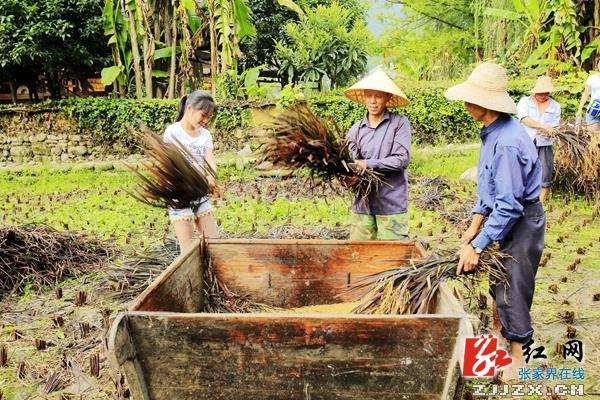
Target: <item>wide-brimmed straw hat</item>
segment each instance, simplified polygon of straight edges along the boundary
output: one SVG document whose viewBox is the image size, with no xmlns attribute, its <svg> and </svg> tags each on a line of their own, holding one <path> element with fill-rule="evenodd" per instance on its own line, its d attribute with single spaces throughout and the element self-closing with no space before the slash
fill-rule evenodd
<svg viewBox="0 0 600 400">
<path fill-rule="evenodd" d="M 373 72 L 356 83 L 344 92 L 347 97 L 356 102 L 364 104 L 364 90 L 375 90 L 391 94 L 392 96 L 386 104 L 389 107 L 396 107 L 405 106 L 410 103 L 407 97 L 402 91 L 394 82 L 381 68 L 377 68 Z"/>
<path fill-rule="evenodd" d="M 550 77 L 546 76 L 541 76 L 537 78 L 536 83 L 533 89 L 532 89 L 531 93 L 535 94 L 540 93 L 549 93 L 555 91 L 555 88 Z"/>
<path fill-rule="evenodd" d="M 475 68 L 469 76 L 466 82 L 448 88 L 445 92 L 445 96 L 450 100 L 464 101 L 470 103 L 475 104 L 490 110 L 508 113 L 516 113 L 517 111 L 515 103 L 509 95 L 507 91 L 508 79 L 506 71 L 503 67 L 491 62 L 484 62 Z"/>
</svg>

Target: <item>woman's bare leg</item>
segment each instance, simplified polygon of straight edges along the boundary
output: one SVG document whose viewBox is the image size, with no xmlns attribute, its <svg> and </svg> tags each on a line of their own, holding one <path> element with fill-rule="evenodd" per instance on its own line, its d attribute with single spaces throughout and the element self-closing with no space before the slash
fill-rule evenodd
<svg viewBox="0 0 600 400">
<path fill-rule="evenodd" d="M 196 222 L 196 227 L 200 236 L 204 235 L 207 238 L 216 238 L 220 237 L 219 230 L 216 221 L 212 212 L 207 214 L 197 217 Z"/>
<path fill-rule="evenodd" d="M 180 251 L 182 254 L 188 249 L 191 244 L 194 230 L 194 222 L 191 220 L 179 220 L 177 221 L 172 221 L 173 226 L 180 246 Z"/>
</svg>

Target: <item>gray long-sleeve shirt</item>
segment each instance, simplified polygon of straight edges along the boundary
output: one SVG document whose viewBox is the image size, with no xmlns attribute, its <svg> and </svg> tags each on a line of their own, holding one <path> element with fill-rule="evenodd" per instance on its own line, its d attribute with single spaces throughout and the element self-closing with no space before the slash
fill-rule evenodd
<svg viewBox="0 0 600 400">
<path fill-rule="evenodd" d="M 405 213 L 408 208 L 408 180 L 407 169 L 410 158 L 411 127 L 407 118 L 402 115 L 386 111 L 383 119 L 376 128 L 371 128 L 367 116 L 350 128 L 348 135 L 348 144 L 351 155 L 355 159 L 366 159 L 368 167 L 383 174 L 383 183 L 375 190 L 371 192 L 367 199 L 355 197 L 352 208 L 353 212 L 361 214 L 382 215 Z"/>
</svg>

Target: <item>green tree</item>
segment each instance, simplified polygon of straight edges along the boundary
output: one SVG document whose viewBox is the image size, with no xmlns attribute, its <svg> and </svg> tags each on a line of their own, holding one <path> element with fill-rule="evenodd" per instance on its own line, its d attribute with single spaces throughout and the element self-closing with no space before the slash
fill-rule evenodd
<svg viewBox="0 0 600 400">
<path fill-rule="evenodd" d="M 497 52 L 484 45 L 484 51 L 487 56 L 497 55 L 516 71 L 527 69 L 539 74 L 547 71 L 560 72 L 582 66 L 589 58 L 597 54 L 600 41 L 597 36 L 600 20 L 600 1 L 552 0 L 477 0 L 482 10 L 481 33 L 483 38 L 489 37 L 500 38 L 499 42 L 503 51 Z M 513 42 L 513 46 L 504 46 L 505 43 Z"/>
<path fill-rule="evenodd" d="M 473 33 L 474 21 L 474 15 L 471 1 L 461 0 L 407 0 L 391 2 L 397 5 L 401 5 L 401 14 L 385 12 L 380 15 L 380 19 L 389 27 L 383 32 L 382 37 L 379 41 L 380 51 L 385 51 L 386 55 L 392 55 L 392 61 L 400 73 L 408 77 L 419 79 L 440 79 L 453 78 L 462 75 L 464 66 L 475 61 L 477 56 L 476 47 L 476 41 Z"/>
<path fill-rule="evenodd" d="M 289 22 L 284 28 L 286 39 L 276 41 L 276 54 L 280 75 L 289 82 L 296 83 L 300 81 L 313 82 L 319 82 L 323 76 L 327 76 L 331 81 L 332 87 L 344 86 L 351 80 L 365 71 L 370 40 L 370 34 L 364 22 L 353 17 L 352 11 L 341 6 L 336 1 L 329 5 L 306 9 L 299 22 Z"/>
<path fill-rule="evenodd" d="M 79 76 L 98 71 L 110 61 L 110 53 L 104 43 L 102 31 L 101 4 L 99 0 L 1 0 L 0 5 L 0 72 L 13 82 L 24 79 L 31 82 L 35 93 L 38 76 L 44 76 L 51 94 L 55 98 L 61 97 L 61 89 L 60 80 L 64 77 Z"/>
<path fill-rule="evenodd" d="M 281 39 L 285 34 L 284 28 L 287 22 L 293 21 L 299 22 L 301 14 L 281 5 L 284 1 L 264 0 L 248 0 L 248 5 L 252 9 L 253 19 L 256 31 L 256 35 L 247 39 L 241 46 L 241 53 L 240 66 L 245 69 L 262 65 L 269 67 L 277 68 L 278 64 L 275 55 L 275 42 Z M 352 19 L 366 22 L 367 8 L 362 0 L 339 0 L 338 4 L 351 12 Z M 333 0 L 296 0 L 295 4 L 303 10 L 315 7 L 319 5 L 330 5 Z"/>
</svg>

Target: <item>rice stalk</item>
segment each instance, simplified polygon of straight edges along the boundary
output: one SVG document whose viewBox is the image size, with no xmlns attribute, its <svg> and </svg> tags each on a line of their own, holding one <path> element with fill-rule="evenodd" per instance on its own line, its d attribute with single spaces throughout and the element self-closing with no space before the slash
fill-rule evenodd
<svg viewBox="0 0 600 400">
<path fill-rule="evenodd" d="M 384 271 L 362 278 L 345 292 L 356 295 L 353 301 L 360 301 L 359 305 L 353 310 L 354 313 L 375 314 L 416 314 L 429 313 L 434 305 L 441 283 L 449 279 L 459 280 L 471 287 L 477 276 L 487 274 L 492 282 L 507 284 L 506 272 L 501 260 L 507 256 L 501 253 L 495 248 L 487 249 L 482 253 L 476 273 L 456 275 L 456 270 L 459 258 L 456 254 L 449 253 L 413 260 L 406 260 L 408 265 Z"/>
<path fill-rule="evenodd" d="M 23 226 L 0 226 L 0 296 L 4 293 L 12 291 L 19 293 L 28 283 L 38 287 L 45 285 L 53 285 L 66 277 L 73 276 L 103 264 L 106 260 L 116 254 L 117 250 L 113 245 L 78 232 L 61 232 L 44 225 L 27 225 Z"/>
<path fill-rule="evenodd" d="M 164 208 L 168 207 L 175 208 L 188 208 L 210 193 L 211 189 L 210 180 L 214 180 L 216 174 L 207 164 L 201 165 L 194 161 L 193 155 L 176 138 L 174 143 L 165 143 L 160 135 L 147 131 L 140 139 L 147 147 L 145 154 L 150 160 L 141 162 L 148 174 L 143 174 L 134 168 L 129 167 L 139 180 L 139 184 L 134 193 L 129 193 L 138 200 L 153 207 Z"/>
<path fill-rule="evenodd" d="M 369 169 L 361 173 L 355 166 L 345 139 L 345 134 L 332 119 L 322 120 L 316 117 L 306 105 L 297 105 L 281 113 L 270 127 L 271 135 L 270 139 L 263 149 L 264 158 L 276 165 L 281 165 L 296 170 L 304 168 L 308 169 L 311 177 L 330 183 L 335 179 L 345 183 L 348 177 L 356 182 L 347 185 L 351 191 L 363 198 L 383 183 L 381 174 Z"/>
<path fill-rule="evenodd" d="M 569 193 L 576 193 L 584 195 L 586 199 L 591 201 L 600 199 L 600 132 L 591 132 L 582 126 L 570 124 L 564 124 L 552 134 L 555 139 L 554 187 Z"/>
</svg>

